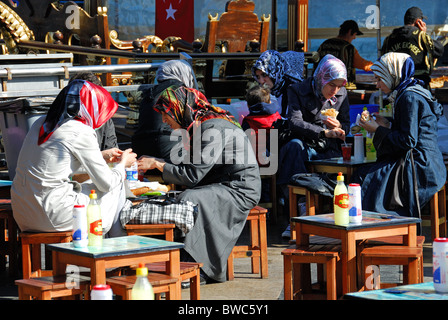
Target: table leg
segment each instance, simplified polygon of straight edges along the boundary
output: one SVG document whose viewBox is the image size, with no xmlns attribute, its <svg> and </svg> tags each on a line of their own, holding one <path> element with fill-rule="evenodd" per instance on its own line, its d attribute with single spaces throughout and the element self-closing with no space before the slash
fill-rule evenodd
<svg viewBox="0 0 448 320">
<path fill-rule="evenodd" d="M 356 253 L 356 248 L 355 233 L 350 231 L 345 233 L 341 240 L 342 252 L 341 264 L 342 264 L 342 290 L 344 294 L 351 292 L 357 291 L 356 287 L 357 283 L 357 276 Z"/>
<path fill-rule="evenodd" d="M 169 254 L 170 256 L 169 262 L 167 262 L 167 274 L 180 280 L 176 282 L 176 289 L 172 296 L 169 298 L 172 300 L 181 300 L 181 290 L 180 269 L 180 253 L 179 249 L 175 249 L 177 250 L 171 250 Z"/>
<path fill-rule="evenodd" d="M 106 284 L 106 274 L 105 261 L 100 259 L 95 259 L 91 265 L 90 268 L 91 282 L 92 288 L 94 285 L 105 284 Z"/>
</svg>

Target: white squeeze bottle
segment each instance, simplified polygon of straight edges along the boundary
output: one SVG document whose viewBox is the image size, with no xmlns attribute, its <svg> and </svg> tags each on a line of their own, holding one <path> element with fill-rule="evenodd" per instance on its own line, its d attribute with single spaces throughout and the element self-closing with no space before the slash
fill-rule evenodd
<svg viewBox="0 0 448 320">
<path fill-rule="evenodd" d="M 344 177 L 340 171 L 337 177 L 337 184 L 334 191 L 334 219 L 336 225 L 349 225 L 349 197 L 347 188 L 344 182 Z"/>
<path fill-rule="evenodd" d="M 87 212 L 88 234 L 88 246 L 101 247 L 102 245 L 103 234 L 102 229 L 102 220 L 100 207 L 97 201 L 97 195 L 95 190 L 91 190 L 89 197 L 90 201 L 87 207 Z"/>
<path fill-rule="evenodd" d="M 140 263 L 138 269 L 137 267 L 136 273 L 137 279 L 132 289 L 131 294 L 131 300 L 154 300 L 154 294 L 152 286 L 147 278 L 148 274 L 148 270 L 143 263 Z"/>
</svg>

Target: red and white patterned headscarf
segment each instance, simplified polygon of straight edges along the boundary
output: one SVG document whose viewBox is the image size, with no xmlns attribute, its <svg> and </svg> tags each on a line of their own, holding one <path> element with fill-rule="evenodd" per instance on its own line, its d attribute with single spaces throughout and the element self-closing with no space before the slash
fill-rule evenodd
<svg viewBox="0 0 448 320">
<path fill-rule="evenodd" d="M 118 104 L 114 100 L 107 90 L 102 87 L 83 80 L 75 80 L 63 89 L 58 95 L 50 107 L 48 113 L 39 133 L 38 144 L 40 145 L 49 139 L 56 129 L 69 120 L 77 120 L 94 129 L 98 129 L 113 116 L 118 108 Z"/>
</svg>

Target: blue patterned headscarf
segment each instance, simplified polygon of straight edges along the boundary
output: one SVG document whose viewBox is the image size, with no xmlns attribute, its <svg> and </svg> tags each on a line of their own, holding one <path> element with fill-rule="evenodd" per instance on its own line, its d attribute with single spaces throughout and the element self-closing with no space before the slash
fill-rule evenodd
<svg viewBox="0 0 448 320">
<path fill-rule="evenodd" d="M 282 54 L 283 58 L 288 62 L 289 66 L 289 70 L 287 70 L 287 74 L 301 81 L 303 80 L 303 77 L 305 57 L 303 52 L 298 52 L 290 50 L 283 53 Z"/>
<path fill-rule="evenodd" d="M 345 65 L 342 61 L 330 54 L 326 54 L 319 63 L 314 73 L 313 78 L 313 86 L 315 95 L 318 96 L 324 103 L 326 100 L 322 94 L 322 90 L 326 84 L 334 80 L 341 79 L 345 81 L 344 86 L 347 81 L 347 71 Z M 336 103 L 337 99 L 333 97 L 329 99 L 331 104 Z"/>
<path fill-rule="evenodd" d="M 273 95 L 277 97 L 282 96 L 282 89 L 285 83 L 285 79 L 284 77 L 287 71 L 290 68 L 288 63 L 282 55 L 278 52 L 274 50 L 267 50 L 261 54 L 258 60 L 254 64 L 252 68 L 252 76 L 256 79 L 255 71 L 258 69 L 268 76 L 272 81 L 274 85 L 270 90 Z"/>
</svg>

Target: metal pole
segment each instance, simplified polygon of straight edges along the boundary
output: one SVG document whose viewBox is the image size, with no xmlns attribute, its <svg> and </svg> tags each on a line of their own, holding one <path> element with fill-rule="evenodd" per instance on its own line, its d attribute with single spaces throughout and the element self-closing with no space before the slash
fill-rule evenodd
<svg viewBox="0 0 448 320">
<path fill-rule="evenodd" d="M 380 0 L 376 0 L 376 4 L 378 9 L 378 15 L 377 19 L 378 23 L 377 28 L 377 53 L 379 59 L 381 56 L 381 15 L 380 4 Z M 379 109 L 381 110 L 383 107 L 383 96 L 382 91 L 383 90 L 379 89 Z"/>
</svg>

